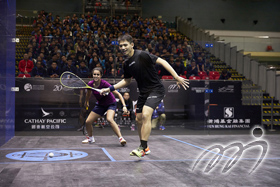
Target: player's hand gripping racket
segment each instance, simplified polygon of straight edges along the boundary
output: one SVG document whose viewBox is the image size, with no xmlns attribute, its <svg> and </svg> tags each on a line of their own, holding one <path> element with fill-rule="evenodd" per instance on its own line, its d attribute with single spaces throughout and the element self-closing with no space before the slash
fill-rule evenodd
<svg viewBox="0 0 280 187">
<path fill-rule="evenodd" d="M 60 77 L 60 83 L 65 87 L 75 89 L 79 89 L 86 88 L 94 90 L 100 93 L 101 91 L 101 89 L 97 89 L 89 86 L 79 77 L 73 73 L 71 72 L 65 71 L 67 72 L 62 73 L 62 75 Z M 107 96 L 110 93 L 106 93 Z"/>
</svg>

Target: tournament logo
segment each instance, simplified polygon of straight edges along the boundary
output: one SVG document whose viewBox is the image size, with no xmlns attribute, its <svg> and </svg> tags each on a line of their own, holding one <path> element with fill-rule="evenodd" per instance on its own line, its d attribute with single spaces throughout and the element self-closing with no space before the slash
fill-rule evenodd
<svg viewBox="0 0 280 187">
<path fill-rule="evenodd" d="M 35 90 L 40 91 L 44 90 L 44 85 L 31 85 L 30 83 L 26 83 L 24 86 L 25 91 L 30 92 L 28 91 Z"/>
<path fill-rule="evenodd" d="M 257 140 L 251 142 L 244 146 L 242 142 L 234 142 L 228 145 L 223 145 L 217 144 L 210 147 L 204 150 L 204 151 L 199 157 L 194 164 L 192 170 L 193 171 L 198 164 L 206 154 L 210 152 L 215 154 L 212 158 L 208 163 L 206 163 L 204 171 L 205 173 L 209 173 L 222 159 L 222 156 L 223 158 L 228 160 L 221 172 L 223 173 L 227 173 L 240 159 L 247 160 L 249 159 L 247 158 L 242 158 L 242 153 L 248 149 L 251 150 L 253 146 L 259 149 L 261 153 L 259 157 L 254 159 L 258 160 L 257 161 L 256 163 L 249 173 L 250 174 L 255 171 L 264 159 L 269 149 L 269 145 L 265 140 L 261 139 L 260 139 L 264 131 L 261 127 L 256 126 L 253 130 L 252 134 L 256 139 Z M 227 150 L 231 149 L 232 148 L 237 148 L 239 149 L 230 156 L 228 156 L 224 155 Z M 253 132 L 260 129 L 262 132 L 260 136 L 256 136 Z M 219 152 L 213 152 L 213 150 L 218 148 Z"/>
<path fill-rule="evenodd" d="M 45 109 L 41 108 L 42 113 L 42 117 L 52 116 L 54 114 L 51 112 L 47 112 L 43 110 Z"/>
<path fill-rule="evenodd" d="M 66 115 L 64 111 L 60 111 L 59 114 L 61 117 L 67 116 Z"/>
<path fill-rule="evenodd" d="M 234 107 L 224 107 L 224 118 L 234 118 Z"/>
<path fill-rule="evenodd" d="M 234 85 L 228 85 L 220 88 L 218 88 L 218 92 L 221 93 L 234 93 Z"/>
<path fill-rule="evenodd" d="M 168 86 L 168 92 L 171 93 L 177 93 L 179 88 L 177 84 L 172 84 Z"/>
<path fill-rule="evenodd" d="M 32 89 L 32 85 L 29 83 L 27 83 L 24 85 L 24 89 L 27 91 L 31 91 Z"/>
<path fill-rule="evenodd" d="M 37 161 L 42 162 L 54 161 L 71 160 L 83 158 L 89 155 L 88 154 L 88 153 L 80 151 L 72 150 L 28 150 L 26 151 L 22 151 L 10 153 L 6 155 L 7 158 L 15 160 L 24 161 Z M 49 153 L 53 153 L 53 157 L 52 155 L 50 158 Z"/>
<path fill-rule="evenodd" d="M 128 65 L 131 66 L 136 63 L 135 62 L 135 61 L 132 62 Z"/>
</svg>

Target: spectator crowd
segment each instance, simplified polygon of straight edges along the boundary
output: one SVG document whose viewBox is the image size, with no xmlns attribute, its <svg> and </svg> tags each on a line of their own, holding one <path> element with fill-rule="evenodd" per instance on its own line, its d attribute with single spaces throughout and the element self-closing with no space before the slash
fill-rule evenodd
<svg viewBox="0 0 280 187">
<path fill-rule="evenodd" d="M 209 54 L 205 52 L 200 45 L 194 44 L 186 37 L 176 32 L 175 29 L 167 28 L 164 22 L 154 17 L 144 19 L 136 14 L 128 19 L 126 15 L 113 17 L 102 17 L 94 12 L 79 16 L 75 14 L 62 18 L 58 15 L 55 16 L 42 10 L 33 24 L 34 29 L 31 34 L 31 38 L 24 55 L 24 59 L 19 62 L 19 74 L 34 77 L 48 77 L 55 78 L 59 77 L 62 72 L 67 71 L 73 72 L 82 78 L 86 78 L 90 76 L 91 70 L 96 67 L 102 67 L 104 71 L 104 77 L 123 77 L 123 64 L 125 59 L 118 49 L 116 40 L 121 35 L 127 33 L 133 36 L 135 49 L 139 49 L 158 56 L 168 61 L 179 75 L 188 77 L 193 76 L 198 76 L 199 72 L 207 72 L 215 70 L 209 59 Z M 170 75 L 162 66 L 156 65 L 159 76 Z"/>
</svg>

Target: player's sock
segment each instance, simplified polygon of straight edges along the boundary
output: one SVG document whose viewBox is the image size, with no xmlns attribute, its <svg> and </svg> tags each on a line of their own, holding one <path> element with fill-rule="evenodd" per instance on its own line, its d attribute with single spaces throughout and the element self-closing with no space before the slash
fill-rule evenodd
<svg viewBox="0 0 280 187">
<path fill-rule="evenodd" d="M 147 141 L 143 140 L 141 140 L 141 147 L 143 148 L 144 152 L 147 147 Z"/>
</svg>

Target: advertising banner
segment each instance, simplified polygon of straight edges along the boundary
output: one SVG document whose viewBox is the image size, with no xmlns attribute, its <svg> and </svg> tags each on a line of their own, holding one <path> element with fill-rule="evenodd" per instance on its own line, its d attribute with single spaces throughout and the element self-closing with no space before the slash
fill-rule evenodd
<svg viewBox="0 0 280 187">
<path fill-rule="evenodd" d="M 16 116 L 15 127 L 17 131 L 28 130 L 62 130 L 79 128 L 78 118 L 85 99 L 86 90 L 82 89 L 71 89 L 63 87 L 60 83 L 59 79 L 38 79 L 34 78 L 24 79 L 18 78 L 16 81 L 16 86 L 20 91 L 16 92 L 15 113 Z M 174 80 L 163 80 L 162 82 L 165 88 L 165 94 L 164 103 L 167 120 L 172 121 L 172 125 L 180 125 L 186 122 L 190 122 L 195 119 L 197 120 L 204 121 L 203 115 L 204 117 L 205 93 L 210 90 L 206 86 L 205 81 L 191 81 L 190 88 L 186 90 L 179 88 Z M 206 85 L 213 89 L 213 91 L 210 95 L 210 102 L 220 103 L 220 101 L 217 97 L 221 99 L 225 97 L 228 103 L 232 101 L 236 103 L 241 103 L 241 99 L 239 97 L 241 94 L 241 82 L 237 83 L 232 81 L 217 83 L 220 81 L 207 81 L 210 83 Z M 122 94 L 128 91 L 136 109 L 137 99 L 139 95 L 139 91 L 137 87 L 137 82 L 132 80 L 131 84 L 124 88 L 117 90 Z M 94 107 L 96 101 L 94 97 L 91 97 L 89 111 Z M 120 81 L 118 80 L 110 79 L 106 79 L 111 85 Z M 85 82 L 88 82 L 92 79 L 84 79 Z M 234 99 L 235 94 L 240 101 Z M 230 89 L 224 89 L 223 87 L 232 88 Z M 217 94 L 220 96 L 215 96 Z"/>
<path fill-rule="evenodd" d="M 221 105 L 217 106 L 210 106 L 209 109 L 209 118 L 207 121 L 207 126 L 208 128 L 221 129 L 249 129 L 255 125 L 257 124 L 260 125 L 261 119 L 261 106 L 256 106 L 238 105 L 232 106 L 234 105 Z"/>
</svg>

